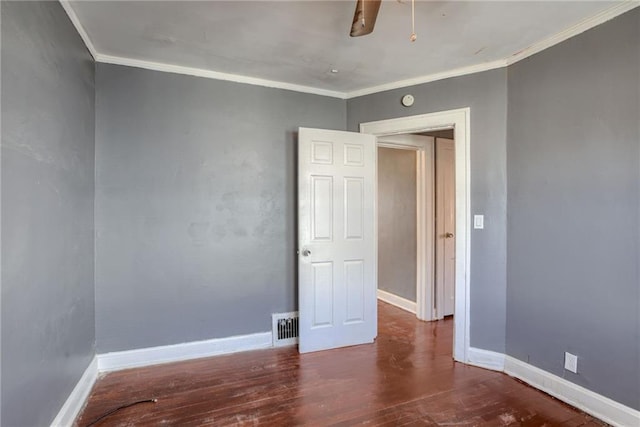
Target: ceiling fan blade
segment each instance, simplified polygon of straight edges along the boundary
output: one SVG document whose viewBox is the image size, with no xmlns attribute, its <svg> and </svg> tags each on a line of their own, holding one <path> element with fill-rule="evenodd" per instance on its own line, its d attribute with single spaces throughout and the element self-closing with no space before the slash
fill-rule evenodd
<svg viewBox="0 0 640 427">
<path fill-rule="evenodd" d="M 350 34 L 351 37 L 356 37 L 369 34 L 373 31 L 375 23 L 381 3 L 381 0 L 356 0 L 356 7 Z M 363 14 L 364 16 L 364 27 L 363 24 Z"/>
</svg>

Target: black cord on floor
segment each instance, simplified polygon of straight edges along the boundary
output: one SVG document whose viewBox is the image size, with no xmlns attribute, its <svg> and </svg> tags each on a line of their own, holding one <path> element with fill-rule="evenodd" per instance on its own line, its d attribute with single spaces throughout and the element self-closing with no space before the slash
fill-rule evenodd
<svg viewBox="0 0 640 427">
<path fill-rule="evenodd" d="M 120 410 L 139 404 L 144 403 L 150 402 L 154 403 L 157 402 L 157 401 L 156 397 L 152 399 L 147 399 L 134 402 L 123 405 L 122 405 L 107 412 L 96 419 L 90 423 L 86 425 L 86 427 L 90 427 L 94 425 L 105 418 Z"/>
</svg>

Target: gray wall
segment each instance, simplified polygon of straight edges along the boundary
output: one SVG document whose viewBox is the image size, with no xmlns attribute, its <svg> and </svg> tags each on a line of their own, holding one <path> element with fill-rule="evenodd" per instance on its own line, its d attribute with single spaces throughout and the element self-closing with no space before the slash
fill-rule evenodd
<svg viewBox="0 0 640 427">
<path fill-rule="evenodd" d="M 505 350 L 506 289 L 506 103 L 507 96 L 506 69 L 496 70 L 368 95 L 347 101 L 347 129 L 357 131 L 360 123 L 377 120 L 466 107 L 471 107 L 471 213 L 485 214 L 485 230 L 471 230 L 471 346 L 501 352 Z M 415 96 L 415 104 L 410 108 L 403 107 L 400 102 L 401 97 L 409 92 Z"/>
<path fill-rule="evenodd" d="M 99 353 L 266 331 L 271 329 L 271 313 L 296 309 L 296 203 L 295 196 L 296 134 L 298 126 L 345 129 L 346 103 L 342 100 L 288 91 L 111 65 L 97 64 L 96 181 L 96 332 Z"/>
<path fill-rule="evenodd" d="M 508 272 L 507 353 L 629 406 L 640 409 L 639 315 L 640 311 L 639 239 L 640 168 L 640 10 L 636 10 L 510 67 L 508 78 L 509 99 L 508 116 Z M 563 357 L 565 350 L 578 355 L 578 375 L 563 370 Z"/>
<path fill-rule="evenodd" d="M 416 152 L 411 150 L 384 148 L 378 148 L 378 288 L 414 302 L 416 301 L 416 184 Z"/>
<path fill-rule="evenodd" d="M 2 247 L 1 331 L 2 357 L 2 426 L 48 426 L 95 355 L 93 260 L 94 237 L 94 64 L 82 41 L 58 2 L 6 2 L 1 3 L 2 27 L 2 64 L 1 73 L 2 145 L 1 149 Z"/>
</svg>

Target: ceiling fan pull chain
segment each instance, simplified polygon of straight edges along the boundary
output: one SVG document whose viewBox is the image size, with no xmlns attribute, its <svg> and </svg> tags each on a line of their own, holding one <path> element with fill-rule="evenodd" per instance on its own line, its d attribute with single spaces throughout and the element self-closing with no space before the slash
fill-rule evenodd
<svg viewBox="0 0 640 427">
<path fill-rule="evenodd" d="M 412 0 L 412 33 L 410 37 L 410 40 L 411 42 L 415 42 L 417 38 L 417 36 L 415 32 L 415 0 Z"/>
</svg>

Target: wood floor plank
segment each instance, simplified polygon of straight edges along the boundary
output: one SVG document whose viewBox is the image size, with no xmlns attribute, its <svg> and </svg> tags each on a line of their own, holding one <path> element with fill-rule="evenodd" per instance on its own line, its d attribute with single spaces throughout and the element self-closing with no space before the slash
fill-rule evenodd
<svg viewBox="0 0 640 427">
<path fill-rule="evenodd" d="M 83 427 L 113 408 L 142 399 L 157 398 L 157 403 L 145 403 L 120 410 L 95 425 L 100 426 L 252 426 L 256 425 L 275 426 L 505 426 L 509 425 L 582 427 L 605 425 L 594 418 L 503 374 L 457 363 L 452 360 L 453 319 L 436 322 L 420 322 L 412 315 L 387 304 L 379 302 L 379 336 L 374 344 L 300 355 L 294 347 L 254 351 L 114 372 L 101 376 L 94 387 L 85 408 L 76 421 L 76 426 Z"/>
</svg>

